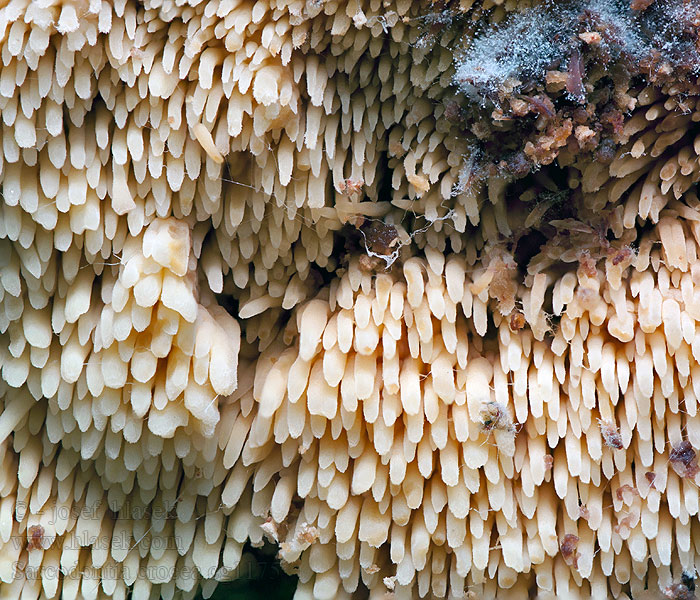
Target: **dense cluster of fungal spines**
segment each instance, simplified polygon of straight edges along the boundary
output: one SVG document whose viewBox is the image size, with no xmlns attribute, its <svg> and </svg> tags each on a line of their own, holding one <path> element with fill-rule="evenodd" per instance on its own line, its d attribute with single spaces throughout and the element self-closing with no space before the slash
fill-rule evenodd
<svg viewBox="0 0 700 600">
<path fill-rule="evenodd" d="M 0 9 L 0 138 L 0 594 L 13 598 L 191 598 L 239 575 L 254 560 L 244 545 L 275 544 L 282 567 L 299 575 L 297 598 L 374 597 L 496 598 L 505 590 L 515 598 L 684 598 L 692 596 L 699 553 L 700 345 L 699 335 L 700 157 L 699 10 L 686 0 L 567 2 L 558 18 L 547 2 L 462 2 L 250 0 L 74 2 L 5 3 Z M 529 52 L 523 45 L 554 29 L 560 33 Z M 506 38 L 517 46 L 506 56 L 498 46 Z"/>
</svg>

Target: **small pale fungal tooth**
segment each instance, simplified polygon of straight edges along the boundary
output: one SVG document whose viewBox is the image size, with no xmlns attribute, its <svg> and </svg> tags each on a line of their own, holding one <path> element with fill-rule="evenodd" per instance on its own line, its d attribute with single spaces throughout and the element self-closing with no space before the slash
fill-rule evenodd
<svg viewBox="0 0 700 600">
<path fill-rule="evenodd" d="M 214 0 L 146 2 L 12 2 L 0 10 L 2 147 L 0 162 L 0 593 L 3 598 L 191 598 L 256 567 L 252 548 L 275 543 L 283 569 L 298 574 L 297 598 L 603 598 L 692 598 L 696 577 L 699 497 L 700 293 L 700 157 L 699 8 L 689 1 L 499 2 Z"/>
</svg>

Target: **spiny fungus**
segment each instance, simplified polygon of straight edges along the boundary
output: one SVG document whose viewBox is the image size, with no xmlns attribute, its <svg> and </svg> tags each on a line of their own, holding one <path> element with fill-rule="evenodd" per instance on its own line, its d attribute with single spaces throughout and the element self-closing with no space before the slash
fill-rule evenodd
<svg viewBox="0 0 700 600">
<path fill-rule="evenodd" d="M 26 1 L 0 7 L 0 187 L 0 593 L 7 598 L 192 598 L 242 574 L 255 560 L 245 547 L 275 544 L 282 567 L 298 575 L 297 598 L 548 598 L 685 598 L 693 595 L 700 550 L 700 412 L 700 199 L 700 7 L 690 0 L 501 1 L 320 0 Z"/>
</svg>

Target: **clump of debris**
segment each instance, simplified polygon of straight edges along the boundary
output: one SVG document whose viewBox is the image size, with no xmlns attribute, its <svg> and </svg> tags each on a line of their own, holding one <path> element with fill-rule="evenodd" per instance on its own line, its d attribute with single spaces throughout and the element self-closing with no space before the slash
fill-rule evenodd
<svg viewBox="0 0 700 600">
<path fill-rule="evenodd" d="M 669 454 L 669 459 L 672 467 L 677 474 L 681 477 L 694 478 L 696 474 L 700 471 L 697 455 L 689 441 L 684 440 L 672 448 Z"/>
<path fill-rule="evenodd" d="M 547 0 L 537 6 L 513 13 L 500 24 L 486 27 L 468 42 L 463 52 L 456 51 L 455 85 L 461 95 L 446 100 L 445 118 L 462 122 L 487 162 L 502 172 L 521 178 L 533 168 L 551 163 L 564 151 L 574 155 L 587 154 L 602 162 L 612 161 L 617 145 L 623 142 L 623 119 L 638 103 L 637 96 L 646 84 L 662 85 L 670 81 L 686 81 L 689 87 L 700 73 L 699 4 L 685 0 L 574 0 L 566 2 Z"/>
<path fill-rule="evenodd" d="M 695 587 L 695 574 L 685 571 L 681 574 L 681 580 L 679 583 L 675 583 L 663 590 L 663 598 L 670 600 L 696 600 Z"/>
</svg>

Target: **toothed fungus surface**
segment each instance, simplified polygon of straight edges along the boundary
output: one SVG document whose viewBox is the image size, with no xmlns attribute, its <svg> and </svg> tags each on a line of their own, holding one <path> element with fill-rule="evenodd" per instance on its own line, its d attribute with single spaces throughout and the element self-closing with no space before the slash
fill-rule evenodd
<svg viewBox="0 0 700 600">
<path fill-rule="evenodd" d="M 0 461 L 0 596 L 17 600 L 194 598 L 246 573 L 256 561 L 247 548 L 274 547 L 283 570 L 298 575 L 297 599 L 390 598 L 693 598 L 700 551 L 700 412 L 700 200 L 700 9 L 694 0 L 494 1 L 458 0 L 10 0 L 0 6 Z"/>
</svg>

